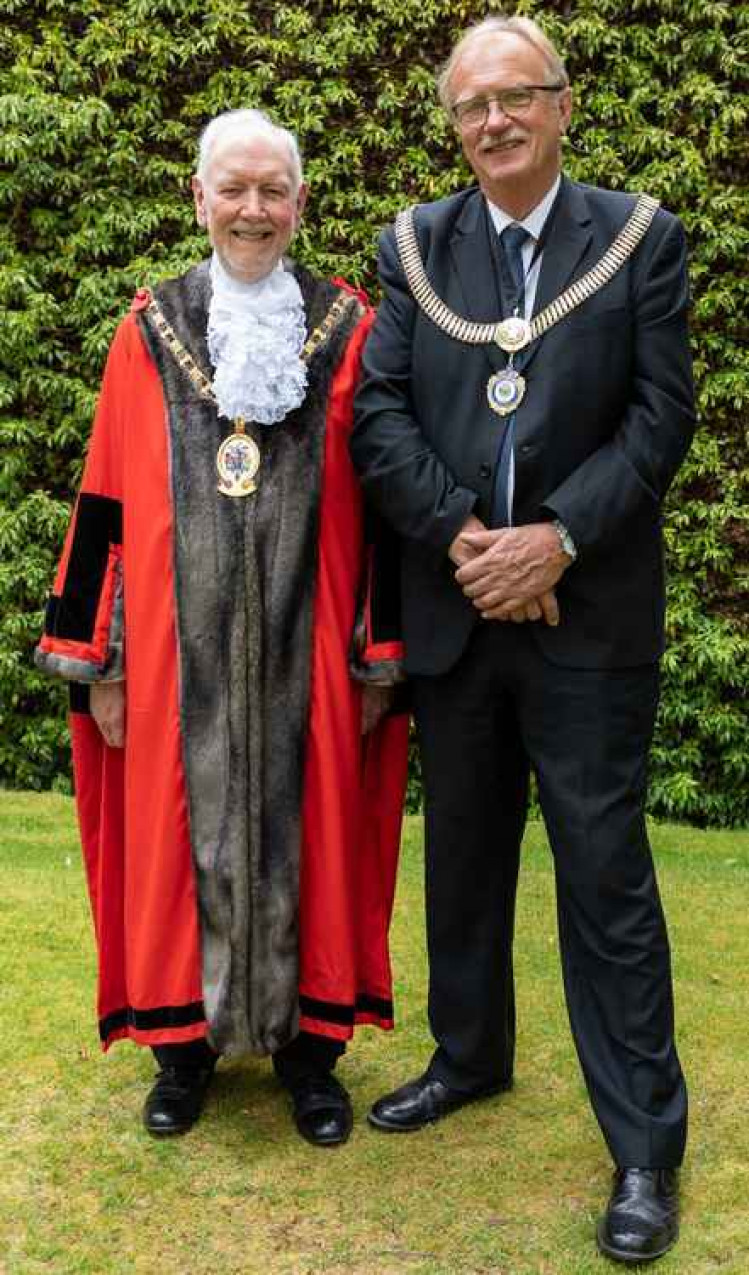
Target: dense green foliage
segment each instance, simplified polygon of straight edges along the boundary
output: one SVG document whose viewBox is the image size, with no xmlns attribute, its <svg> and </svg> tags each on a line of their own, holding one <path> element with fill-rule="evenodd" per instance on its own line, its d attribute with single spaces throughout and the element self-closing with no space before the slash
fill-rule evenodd
<svg viewBox="0 0 749 1275">
<path fill-rule="evenodd" d="M 197 133 L 210 116 L 226 107 L 261 105 L 299 132 L 313 194 L 296 252 L 311 267 L 375 287 L 375 233 L 405 201 L 437 198 L 465 183 L 466 172 L 433 90 L 433 72 L 461 28 L 501 6 L 468 0 L 307 0 L 305 5 L 224 0 L 0 0 L 0 307 L 0 776 L 5 783 L 34 787 L 66 782 L 67 761 L 62 692 L 38 677 L 29 660 L 77 478 L 107 344 L 135 286 L 181 269 L 204 254 L 204 242 L 194 223 L 188 185 Z M 522 0 L 512 10 L 539 17 L 567 57 L 577 103 L 566 167 L 575 176 L 604 186 L 650 191 L 683 218 L 691 244 L 694 294 L 694 350 L 701 411 L 700 433 L 666 509 L 671 588 L 663 705 L 654 755 L 652 811 L 714 825 L 749 822 L 747 578 L 749 574 L 746 425 L 749 372 L 740 341 L 747 296 L 746 94 L 749 11 L 735 0 Z"/>
</svg>

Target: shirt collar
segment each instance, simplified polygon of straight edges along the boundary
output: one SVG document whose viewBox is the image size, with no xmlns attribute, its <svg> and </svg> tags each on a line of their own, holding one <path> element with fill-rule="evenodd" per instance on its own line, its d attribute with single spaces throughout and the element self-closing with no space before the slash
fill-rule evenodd
<svg viewBox="0 0 749 1275">
<path fill-rule="evenodd" d="M 543 198 L 531 211 L 526 217 L 519 221 L 511 216 L 487 199 L 487 205 L 498 235 L 508 226 L 514 223 L 523 227 L 535 241 L 539 239 L 561 184 L 561 174 L 558 174 L 554 182 Z"/>
</svg>

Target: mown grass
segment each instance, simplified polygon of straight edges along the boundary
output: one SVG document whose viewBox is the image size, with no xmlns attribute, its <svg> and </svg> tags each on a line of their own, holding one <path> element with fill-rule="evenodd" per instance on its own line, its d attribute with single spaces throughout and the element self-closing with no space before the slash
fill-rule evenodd
<svg viewBox="0 0 749 1275">
<path fill-rule="evenodd" d="M 126 1044 L 100 1056 L 93 1017 L 93 950 L 71 802 L 63 797 L 0 793 L 0 877 L 2 1142 L 0 1148 L 0 1269 L 10 1275 L 111 1275 L 123 1273 L 266 1275 L 532 1275 L 602 1275 L 612 1267 L 595 1254 L 591 1232 L 610 1185 L 608 1159 L 581 1085 L 561 995 L 549 858 L 542 830 L 534 825 L 527 838 L 518 921 L 517 966 L 520 1029 L 516 1088 L 512 1094 L 464 1110 L 437 1126 L 410 1137 L 378 1135 L 364 1124 L 365 1109 L 379 1093 L 420 1071 L 431 1049 L 424 1018 L 425 967 L 421 904 L 421 824 L 408 820 L 393 939 L 399 1029 L 390 1037 L 365 1030 L 340 1068 L 354 1100 L 357 1124 L 351 1143 L 332 1152 L 312 1149 L 292 1133 L 286 1100 L 262 1059 L 221 1068 L 203 1120 L 185 1139 L 163 1143 L 152 1141 L 140 1127 L 140 1107 L 153 1070 L 149 1054 Z M 657 1268 L 665 1275 L 745 1275 L 749 1268 L 749 1044 L 749 833 L 703 833 L 673 825 L 652 828 L 674 951 L 680 1050 L 690 1080 L 692 1121 L 681 1243 Z"/>
</svg>

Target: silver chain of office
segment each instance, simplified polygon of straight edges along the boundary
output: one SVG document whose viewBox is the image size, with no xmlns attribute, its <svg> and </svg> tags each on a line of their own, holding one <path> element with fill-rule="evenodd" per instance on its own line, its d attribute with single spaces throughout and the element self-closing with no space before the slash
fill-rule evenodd
<svg viewBox="0 0 749 1275">
<path fill-rule="evenodd" d="M 599 261 L 578 280 L 573 283 L 528 323 L 506 320 L 491 323 L 471 321 L 451 310 L 434 291 L 424 268 L 414 226 L 414 205 L 399 212 L 395 222 L 395 234 L 399 255 L 410 290 L 422 310 L 433 323 L 454 340 L 475 345 L 496 343 L 502 350 L 516 352 L 540 337 L 610 282 L 643 238 L 659 206 L 659 201 L 642 193 L 638 198 L 632 214 Z"/>
</svg>

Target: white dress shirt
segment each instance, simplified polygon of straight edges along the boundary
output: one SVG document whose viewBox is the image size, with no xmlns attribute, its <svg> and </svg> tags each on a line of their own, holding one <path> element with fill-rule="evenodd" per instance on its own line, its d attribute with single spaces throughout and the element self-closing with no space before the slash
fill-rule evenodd
<svg viewBox="0 0 749 1275">
<path fill-rule="evenodd" d="M 554 183 L 544 197 L 526 217 L 521 220 L 517 220 L 487 199 L 487 204 L 494 225 L 499 235 L 510 224 L 520 225 L 527 231 L 529 236 L 521 250 L 525 276 L 524 310 L 523 317 L 532 317 L 543 252 L 538 257 L 530 268 L 537 243 L 552 207 L 561 183 L 561 175 L 558 175 Z"/>
</svg>

